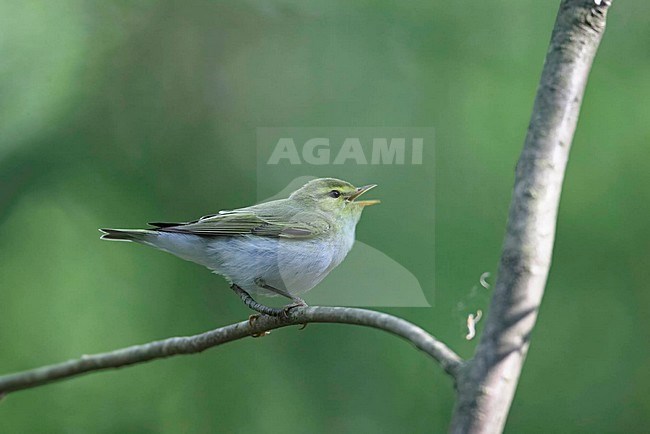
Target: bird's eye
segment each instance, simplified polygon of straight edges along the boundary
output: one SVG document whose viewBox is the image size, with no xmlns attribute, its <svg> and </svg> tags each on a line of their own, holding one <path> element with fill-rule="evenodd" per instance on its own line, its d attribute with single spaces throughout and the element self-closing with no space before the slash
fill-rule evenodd
<svg viewBox="0 0 650 434">
<path fill-rule="evenodd" d="M 333 190 L 329 192 L 329 196 L 333 198 L 337 198 L 341 196 L 341 192 L 337 190 Z"/>
</svg>

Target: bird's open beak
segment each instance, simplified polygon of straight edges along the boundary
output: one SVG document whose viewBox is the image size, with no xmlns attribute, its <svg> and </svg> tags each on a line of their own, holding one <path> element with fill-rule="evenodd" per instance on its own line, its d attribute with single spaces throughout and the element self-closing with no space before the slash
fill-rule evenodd
<svg viewBox="0 0 650 434">
<path fill-rule="evenodd" d="M 366 185 L 367 186 L 358 187 L 355 192 L 350 195 L 347 199 L 349 202 L 355 201 L 356 204 L 363 206 L 367 206 L 377 204 L 381 202 L 378 200 L 363 200 L 356 201 L 354 200 L 367 191 L 377 186 L 376 184 Z"/>
</svg>

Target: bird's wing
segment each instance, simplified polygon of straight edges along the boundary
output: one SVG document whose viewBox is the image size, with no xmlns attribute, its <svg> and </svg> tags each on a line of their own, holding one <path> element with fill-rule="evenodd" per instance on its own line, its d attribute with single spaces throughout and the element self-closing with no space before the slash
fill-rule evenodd
<svg viewBox="0 0 650 434">
<path fill-rule="evenodd" d="M 152 223 L 159 231 L 191 234 L 205 236 L 225 236 L 252 235 L 268 237 L 298 239 L 306 239 L 313 238 L 327 232 L 330 228 L 329 224 L 324 218 L 295 219 L 295 213 L 274 213 L 263 208 L 250 207 L 231 211 L 222 211 L 218 214 L 204 217 L 194 222 L 177 224 L 169 223 Z"/>
</svg>

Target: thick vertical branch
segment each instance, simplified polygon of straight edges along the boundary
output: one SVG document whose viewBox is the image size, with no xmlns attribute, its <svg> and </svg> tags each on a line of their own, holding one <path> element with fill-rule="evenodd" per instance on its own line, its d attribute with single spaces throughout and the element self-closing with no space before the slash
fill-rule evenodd
<svg viewBox="0 0 650 434">
<path fill-rule="evenodd" d="M 511 404 L 525 357 L 550 268 L 561 189 L 570 148 L 589 71 L 605 27 L 606 12 L 611 2 L 603 0 L 562 0 L 556 21 L 536 97 L 523 151 L 517 166 L 515 184 L 497 280 L 484 333 L 474 357 L 461 371 L 457 379 L 458 399 L 454 413 L 451 431 L 458 433 L 493 433 L 502 431 Z"/>
</svg>

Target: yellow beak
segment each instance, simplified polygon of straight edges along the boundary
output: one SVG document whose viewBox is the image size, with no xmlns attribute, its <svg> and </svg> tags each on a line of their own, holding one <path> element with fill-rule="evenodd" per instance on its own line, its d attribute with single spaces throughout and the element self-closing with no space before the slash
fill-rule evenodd
<svg viewBox="0 0 650 434">
<path fill-rule="evenodd" d="M 357 204 L 363 206 L 368 206 L 380 203 L 380 200 L 369 200 L 355 201 L 356 197 L 357 198 L 367 191 L 377 186 L 376 184 L 370 184 L 362 187 L 358 187 L 354 193 L 349 196 L 347 200 L 351 202 L 353 201 Z"/>
</svg>

